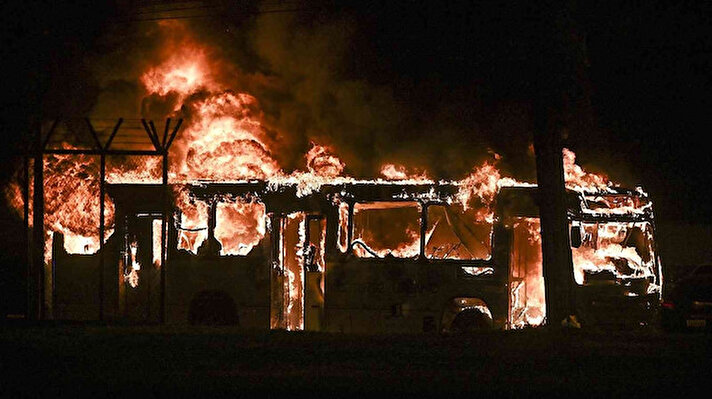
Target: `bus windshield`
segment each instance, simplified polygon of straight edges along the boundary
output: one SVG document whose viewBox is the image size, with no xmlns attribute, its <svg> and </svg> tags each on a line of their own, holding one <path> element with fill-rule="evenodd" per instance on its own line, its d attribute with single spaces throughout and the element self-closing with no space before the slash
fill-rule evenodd
<svg viewBox="0 0 712 399">
<path fill-rule="evenodd" d="M 655 258 L 652 225 L 648 222 L 580 222 L 581 230 L 581 247 L 572 249 L 575 281 L 580 285 L 585 285 L 595 282 L 612 281 L 624 279 L 640 279 L 656 276 Z"/>
</svg>

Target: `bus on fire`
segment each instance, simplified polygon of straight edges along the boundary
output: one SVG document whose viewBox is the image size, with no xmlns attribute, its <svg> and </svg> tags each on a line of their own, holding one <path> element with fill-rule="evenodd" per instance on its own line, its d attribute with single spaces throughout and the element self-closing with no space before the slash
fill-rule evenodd
<svg viewBox="0 0 712 399">
<path fill-rule="evenodd" d="M 172 186 L 174 211 L 162 232 L 164 204 L 161 185 L 113 184 L 106 188 L 115 205 L 115 231 L 104 247 L 105 254 L 73 255 L 63 250 L 61 234 L 54 234 L 52 257 L 54 317 L 60 319 L 95 319 L 97 274 L 99 256 L 104 256 L 103 303 L 106 318 L 128 321 L 206 324 L 233 324 L 246 328 L 349 332 L 416 332 L 459 331 L 485 328 L 510 329 L 545 324 L 546 314 L 537 190 L 535 185 L 502 186 L 490 203 L 473 196 L 463 201 L 458 183 L 439 182 L 430 184 L 372 181 L 325 184 L 309 189 L 289 182 L 249 181 L 233 183 L 206 183 Z M 572 283 L 579 318 L 584 325 L 602 324 L 637 325 L 654 321 L 662 286 L 660 262 L 656 252 L 652 205 L 644 191 L 611 188 L 595 192 L 571 191 L 567 192 L 573 261 Z"/>
</svg>

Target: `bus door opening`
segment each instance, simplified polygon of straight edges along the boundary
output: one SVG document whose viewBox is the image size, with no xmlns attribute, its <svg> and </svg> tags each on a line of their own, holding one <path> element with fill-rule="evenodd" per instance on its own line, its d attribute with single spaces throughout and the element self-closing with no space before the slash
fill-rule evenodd
<svg viewBox="0 0 712 399">
<path fill-rule="evenodd" d="M 119 303 L 120 313 L 125 319 L 143 322 L 158 322 L 159 312 L 160 275 L 162 239 L 161 235 L 162 223 L 159 214 L 137 214 L 127 218 L 120 260 L 121 283 L 119 287 Z"/>
<path fill-rule="evenodd" d="M 306 221 L 306 226 L 304 240 L 304 269 L 305 273 L 304 292 L 304 325 L 306 330 L 311 331 L 319 331 L 323 329 L 324 301 L 324 279 L 325 267 L 324 252 L 326 237 L 326 220 L 323 215 L 308 215 Z"/>
<path fill-rule="evenodd" d="M 546 315 L 542 252 L 540 226 L 540 219 L 529 217 L 512 217 L 509 224 L 512 231 L 512 235 L 510 247 L 509 294 L 509 328 L 521 328 L 527 326 L 536 326 L 542 324 Z"/>
<path fill-rule="evenodd" d="M 271 327 L 289 330 L 321 330 L 323 315 L 323 276 L 324 266 L 325 220 L 322 215 L 310 215 L 304 212 L 295 212 L 285 215 L 273 217 L 276 235 L 275 252 L 271 294 L 272 309 L 271 314 Z"/>
</svg>

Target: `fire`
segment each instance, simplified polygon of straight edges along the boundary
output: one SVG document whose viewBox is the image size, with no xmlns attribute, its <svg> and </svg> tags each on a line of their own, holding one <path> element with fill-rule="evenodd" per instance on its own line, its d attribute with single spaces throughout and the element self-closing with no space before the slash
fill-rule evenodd
<svg viewBox="0 0 712 399">
<path fill-rule="evenodd" d="M 644 278 L 654 275 L 654 258 L 652 254 L 652 227 L 647 222 L 641 223 L 609 222 L 611 223 L 584 223 L 582 230 L 584 234 L 581 247 L 572 249 L 575 282 L 580 285 L 586 284 L 587 276 L 594 278 L 604 272 L 609 272 L 608 278 L 599 281 L 603 283 L 612 282 L 611 278 Z"/>
<path fill-rule="evenodd" d="M 420 239 L 420 206 L 413 202 L 402 202 L 382 203 L 357 203 L 354 207 L 354 242 L 359 244 L 353 245 L 354 253 L 360 257 L 380 257 L 393 256 L 401 258 L 411 258 L 419 255 Z"/>
<path fill-rule="evenodd" d="M 106 171 L 106 184 L 136 183 L 147 184 L 151 183 L 155 184 L 160 183 L 162 179 L 161 172 L 162 161 L 161 157 L 155 156 L 111 156 L 107 158 Z"/>
<path fill-rule="evenodd" d="M 425 172 L 414 172 L 409 173 L 405 166 L 386 163 L 381 167 L 380 174 L 387 180 L 398 180 L 402 181 L 407 180 L 416 181 L 429 182 L 430 180 Z"/>
<path fill-rule="evenodd" d="M 221 255 L 247 255 L 254 246 L 261 241 L 265 234 L 265 208 L 263 204 L 240 201 L 227 203 L 223 202 L 219 203 L 216 212 L 216 217 L 218 222 L 215 228 L 215 235 L 218 240 L 222 244 Z"/>
<path fill-rule="evenodd" d="M 339 204 L 339 221 L 338 238 L 337 243 L 340 251 L 344 253 L 347 252 L 348 246 L 348 217 L 349 207 L 347 203 L 343 202 Z"/>
<path fill-rule="evenodd" d="M 161 266 L 162 262 L 161 258 L 162 254 L 162 221 L 159 219 L 154 219 L 152 222 L 152 261 L 154 266 L 159 267 Z"/>
<path fill-rule="evenodd" d="M 300 330 L 304 327 L 303 304 L 304 286 L 303 286 L 305 267 L 304 245 L 306 230 L 306 218 L 304 213 L 300 212 L 296 212 L 288 215 L 285 219 L 282 228 L 296 234 L 288 234 L 285 236 L 296 238 L 296 242 L 286 239 L 282 244 L 280 259 L 280 265 L 286 277 L 285 302 L 287 304 L 284 315 L 286 323 L 286 330 Z"/>
<path fill-rule="evenodd" d="M 332 178 L 342 175 L 345 164 L 337 157 L 333 155 L 330 148 L 312 143 L 312 147 L 305 156 L 307 163 L 307 167 L 309 172 L 317 176 Z"/>
<path fill-rule="evenodd" d="M 238 91 L 220 79 L 219 63 L 213 60 L 209 48 L 180 35 L 182 39 L 170 44 L 173 48 L 161 62 L 147 68 L 138 78 L 147 94 L 144 103 L 168 103 L 171 116 L 184 118 L 183 127 L 170 149 L 170 167 L 169 180 L 173 183 L 188 183 L 201 180 L 226 181 L 260 179 L 275 187 L 281 184 L 296 184 L 298 197 L 307 195 L 323 185 L 359 181 L 346 174 L 346 166 L 330 147 L 314 143 L 305 155 L 305 169 L 286 174 L 275 156 L 281 134 L 268 127 L 258 99 L 250 94 Z M 99 157 L 90 155 L 49 155 L 44 158 L 45 178 L 45 226 L 48 244 L 54 231 L 64 233 L 64 246 L 68 253 L 94 254 L 99 248 Z M 587 273 L 608 270 L 619 276 L 646 276 L 650 271 L 650 260 L 641 255 L 641 248 L 627 246 L 625 232 L 640 227 L 629 224 L 613 226 L 583 226 L 588 238 L 580 249 L 574 251 L 576 283 L 583 284 Z M 246 256 L 266 235 L 266 208 L 260 201 L 217 201 L 215 236 L 222 246 L 221 255 Z M 474 222 L 494 223 L 493 202 L 500 188 L 507 186 L 530 185 L 502 175 L 496 164 L 496 157 L 494 162 L 488 161 L 474 168 L 470 174 L 456 183 L 459 189 L 455 199 L 465 211 L 474 208 Z M 380 256 L 414 257 L 419 255 L 420 236 L 419 211 L 413 209 L 415 223 L 405 223 L 393 232 L 369 231 L 365 228 L 354 231 L 354 239 L 361 242 L 352 248 L 358 256 Z M 517 314 L 511 319 L 514 326 L 542 324 L 545 312 L 540 254 L 529 254 L 533 267 L 519 275 L 522 281 L 511 288 L 512 302 Z M 190 197 L 188 188 L 178 187 L 174 193 L 174 204 L 181 211 L 177 220 L 168 219 L 178 230 L 178 248 L 195 253 L 208 236 L 209 204 Z M 107 164 L 106 183 L 160 183 L 161 157 L 124 157 Z M 614 185 L 607 177 L 587 172 L 575 163 L 576 157 L 572 151 L 563 149 L 566 187 L 583 192 L 606 192 Z M 435 183 L 423 172 L 410 172 L 402 165 L 385 163 L 379 173 L 392 184 Z M 523 234 L 522 246 L 536 247 L 541 241 L 538 219 L 524 219 L 515 225 Z M 342 252 L 348 251 L 348 205 L 342 202 L 339 206 L 340 223 L 337 243 Z M 286 269 L 290 299 L 288 315 L 296 311 L 292 308 L 301 294 L 298 290 L 299 272 Z M 161 265 L 161 221 L 156 219 L 153 223 L 153 264 Z M 131 269 L 125 280 L 132 286 L 137 286 L 140 266 L 136 258 L 136 246 L 131 244 Z M 20 184 L 9 185 L 5 193 L 13 207 L 21 213 L 22 206 Z M 608 212 L 628 212 L 646 206 L 636 203 L 607 203 Z M 108 197 L 105 206 L 106 238 L 113 232 L 114 206 Z M 372 210 L 356 204 L 354 213 L 362 217 Z M 164 23 L 162 29 L 183 29 L 179 23 Z M 387 248 L 377 248 L 373 242 L 398 243 Z M 290 328 L 298 328 L 304 320 L 290 320 Z M 490 271 L 471 268 L 469 272 L 476 274 Z M 300 234 L 304 233 L 304 220 L 300 220 Z M 62 148 L 74 148 L 65 142 Z M 620 259 L 626 259 L 625 267 L 621 265 Z M 45 250 L 48 265 L 50 252 Z M 381 179 L 364 181 L 375 183 Z"/>
<path fill-rule="evenodd" d="M 81 155 L 49 155 L 44 158 L 45 175 L 44 179 L 45 201 L 45 229 L 50 237 L 53 232 L 62 232 L 64 236 L 64 246 L 68 253 L 94 253 L 99 247 L 99 217 L 100 213 L 99 186 L 99 161 L 97 156 Z M 113 203 L 107 201 L 105 208 L 105 219 L 110 222 L 107 226 L 113 225 Z M 51 255 L 47 249 L 44 255 L 47 262 Z M 112 231 L 109 227 L 107 235 Z"/>
<path fill-rule="evenodd" d="M 130 255 L 130 268 L 124 276 L 124 280 L 133 288 L 138 287 L 139 283 L 139 276 L 138 271 L 140 271 L 141 267 L 137 257 L 137 252 L 138 246 L 136 242 L 132 242 L 130 246 L 129 257 Z"/>
<path fill-rule="evenodd" d="M 171 92 L 186 93 L 195 91 L 205 86 L 206 82 L 204 78 L 206 75 L 205 64 L 202 62 L 203 54 L 199 53 L 193 56 L 193 60 L 172 60 L 166 63 L 171 67 L 163 65 L 149 69 L 140 79 L 149 93 L 155 93 L 163 96 Z"/>
<path fill-rule="evenodd" d="M 500 188 L 506 186 L 529 185 L 508 177 L 502 177 L 500 172 L 494 164 L 486 161 L 481 166 L 474 168 L 473 172 L 465 178 L 459 182 L 460 188 L 457 195 L 457 199 L 465 210 L 471 207 L 477 208 L 477 220 L 493 223 L 494 213 L 491 207 L 495 197 Z"/>
<path fill-rule="evenodd" d="M 403 166 L 397 166 L 393 164 L 386 164 L 382 166 L 380 173 L 387 179 L 390 180 L 403 180 L 407 178 L 407 175 Z"/>
<path fill-rule="evenodd" d="M 151 66 L 141 75 L 139 79 L 149 94 L 155 94 L 161 96 L 178 95 L 177 107 L 173 110 L 178 110 L 185 97 L 200 90 L 218 90 L 220 86 L 213 77 L 213 71 L 218 69 L 210 55 L 210 51 L 207 47 L 195 42 L 186 26 L 178 22 L 172 21 L 162 21 L 157 25 L 160 31 L 167 34 L 166 42 L 162 49 L 163 60 L 160 64 Z"/>
<path fill-rule="evenodd" d="M 518 266 L 511 271 L 510 299 L 511 305 L 510 323 L 513 328 L 521 328 L 528 325 L 533 326 L 541 325 L 544 321 L 545 312 L 545 291 L 544 287 L 540 227 L 539 218 L 519 218 L 513 225 L 513 246 L 511 263 Z"/>
<path fill-rule="evenodd" d="M 596 174 L 587 172 L 580 166 L 575 163 L 576 159 L 576 156 L 574 152 L 564 147 L 563 152 L 563 157 L 565 178 L 566 186 L 571 189 L 594 192 L 601 191 L 606 191 L 612 184 L 606 176 Z"/>
<path fill-rule="evenodd" d="M 180 223 L 178 226 L 179 231 L 178 248 L 187 250 L 197 255 L 197 249 L 207 237 L 208 206 L 205 202 L 197 201 L 190 197 L 187 188 L 183 187 L 175 192 L 175 204 L 180 210 Z"/>
<path fill-rule="evenodd" d="M 24 178 L 19 174 L 22 173 L 18 170 L 13 177 L 9 184 L 5 188 L 3 193 L 6 201 L 10 208 L 16 212 L 18 216 L 23 217 L 24 208 L 23 187 L 20 182 Z M 32 183 L 27 187 L 29 191 L 28 198 L 30 199 L 28 205 L 29 210 L 28 221 L 30 227 L 32 227 L 33 219 L 32 209 L 33 187 Z M 33 180 L 31 162 L 30 165 L 29 176 L 25 176 L 31 183 Z"/>
<path fill-rule="evenodd" d="M 187 108 L 191 118 L 174 145 L 174 162 L 178 180 L 187 181 L 201 179 L 225 181 L 245 179 L 263 179 L 274 176 L 280 172 L 280 167 L 271 154 L 269 147 L 270 140 L 267 132 L 260 122 L 260 112 L 255 98 L 247 94 L 226 91 L 211 96 L 195 103 L 188 104 Z"/>
</svg>

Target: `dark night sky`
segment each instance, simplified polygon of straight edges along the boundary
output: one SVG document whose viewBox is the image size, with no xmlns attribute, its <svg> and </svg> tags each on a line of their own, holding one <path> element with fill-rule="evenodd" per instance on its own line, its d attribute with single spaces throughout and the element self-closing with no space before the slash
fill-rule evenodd
<svg viewBox="0 0 712 399">
<path fill-rule="evenodd" d="M 588 64 L 579 82 L 587 98 L 578 110 L 580 123 L 571 131 L 566 144 L 578 153 L 580 163 L 610 174 L 613 178 L 629 184 L 642 184 L 654 197 L 658 221 L 710 224 L 712 213 L 709 160 L 707 138 L 712 126 L 712 95 L 710 80 L 712 69 L 711 3 L 648 1 L 628 6 L 618 6 L 582 1 L 573 3 L 571 16 L 584 47 Z M 325 2 L 309 2 L 309 10 L 296 13 L 306 26 L 345 17 L 354 28 L 346 55 L 340 64 L 340 75 L 389 89 L 397 103 L 403 104 L 411 123 L 433 119 L 455 132 L 449 137 L 457 141 L 482 140 L 515 161 L 530 140 L 526 117 L 516 117 L 526 110 L 535 77 L 531 66 L 542 34 L 536 29 L 537 10 L 523 1 L 477 2 L 455 0 L 447 2 L 404 2 L 370 1 Z M 53 2 L 11 1 L 2 4 L 2 110 L 3 158 L 2 181 L 6 180 L 28 116 L 40 114 L 46 106 L 45 92 L 97 93 L 77 60 L 96 50 L 97 38 L 123 17 L 113 7 L 97 6 L 94 2 L 71 6 L 57 5 Z M 415 140 L 429 134 L 427 130 L 394 132 L 392 140 Z M 207 24 L 230 27 L 230 13 L 223 13 Z M 487 132 L 486 137 L 472 136 L 472 131 Z M 6 232 L 18 226 L 6 223 Z"/>
<path fill-rule="evenodd" d="M 567 144 L 577 152 L 580 161 L 629 184 L 642 184 L 656 200 L 659 220 L 683 219 L 708 224 L 712 216 L 712 201 L 708 200 L 711 172 L 709 167 L 707 139 L 712 123 L 711 112 L 712 38 L 709 34 L 712 8 L 704 2 L 670 5 L 650 0 L 635 7 L 606 6 L 581 2 L 575 7 L 573 16 L 584 39 L 588 62 L 585 81 L 591 105 L 582 117 L 588 119 L 581 130 L 572 130 Z M 489 111 L 497 114 L 499 104 L 526 97 L 528 81 L 536 78 L 530 73 L 537 32 L 526 30 L 531 24 L 531 12 L 523 2 L 501 2 L 499 6 L 479 6 L 464 2 L 451 2 L 449 6 L 434 5 L 422 8 L 391 5 L 382 15 L 376 12 L 363 18 L 369 23 L 364 46 L 370 50 L 368 61 L 357 60 L 358 68 L 367 70 L 369 74 L 402 86 L 417 82 L 429 88 L 424 95 L 430 98 L 447 97 L 456 105 L 450 109 L 465 123 L 479 123 Z M 403 90 L 403 98 L 418 98 L 424 94 L 416 83 L 416 91 Z M 373 60 L 385 60 L 371 70 L 365 65 Z"/>
</svg>

